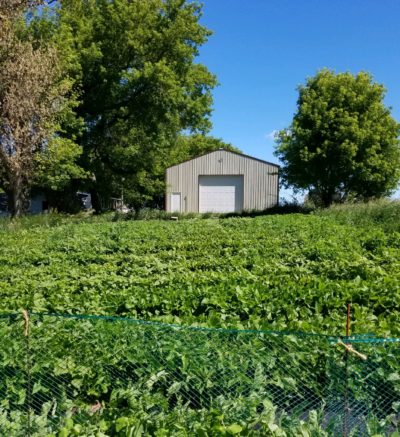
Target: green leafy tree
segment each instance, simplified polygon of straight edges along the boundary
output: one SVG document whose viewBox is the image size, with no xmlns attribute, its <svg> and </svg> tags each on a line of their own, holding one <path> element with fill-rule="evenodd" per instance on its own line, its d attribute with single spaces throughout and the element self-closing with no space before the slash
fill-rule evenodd
<svg viewBox="0 0 400 437">
<path fill-rule="evenodd" d="M 230 151 L 240 152 L 240 150 L 229 143 L 224 142 L 222 139 L 217 138 L 207 135 L 195 134 L 193 135 L 180 135 L 177 139 L 171 150 L 168 162 L 168 166 L 177 164 L 184 161 L 215 150 L 221 149 L 232 150 Z"/>
<path fill-rule="evenodd" d="M 351 198 L 364 200 L 389 195 L 396 187 L 400 177 L 400 157 L 399 138 L 400 126 L 392 117 L 390 111 L 383 103 L 385 88 L 380 84 L 374 82 L 370 74 L 364 72 L 354 75 L 347 73 L 337 74 L 325 69 L 308 79 L 305 85 L 299 87 L 299 95 L 296 114 L 290 127 L 279 132 L 277 136 L 277 144 L 275 153 L 283 163 L 281 175 L 284 184 L 302 190 L 307 190 L 325 206 Z"/>
<path fill-rule="evenodd" d="M 65 138 L 55 137 L 50 140 L 43 152 L 35 156 L 36 160 L 37 172 L 35 180 L 35 186 L 58 192 L 65 189 L 71 180 L 83 179 L 87 176 L 86 172 L 80 167 L 76 165 L 76 161 L 80 158 L 81 152 L 81 148 L 74 142 Z"/>
<path fill-rule="evenodd" d="M 83 148 L 82 165 L 92 174 L 90 187 L 95 208 L 100 209 L 99 198 L 119 196 L 124 188 L 126 199 L 138 207 L 163 192 L 163 170 L 180 131 L 205 132 L 209 129 L 212 99 L 211 92 L 216 83 L 215 77 L 202 65 L 195 62 L 199 47 L 206 42 L 210 32 L 198 23 L 202 9 L 198 2 L 179 0 L 64 0 L 59 7 L 54 8 L 49 14 L 42 14 L 32 22 L 32 30 L 39 36 L 54 40 L 68 61 L 67 74 L 74 79 L 81 101 L 75 112 L 84 120 L 85 130 L 79 141 Z"/>
</svg>

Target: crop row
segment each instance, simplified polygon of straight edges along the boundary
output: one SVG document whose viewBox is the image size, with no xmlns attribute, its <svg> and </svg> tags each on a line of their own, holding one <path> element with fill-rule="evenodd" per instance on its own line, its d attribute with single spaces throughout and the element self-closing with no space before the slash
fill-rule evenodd
<svg viewBox="0 0 400 437">
<path fill-rule="evenodd" d="M 352 302 L 353 331 L 396 336 L 400 335 L 400 233 L 385 233 L 377 227 L 356 227 L 338 223 L 329 217 L 292 215 L 249 218 L 194 220 L 175 222 L 132 222 L 67 224 L 52 228 L 23 229 L 0 233 L 0 310 L 4 312 L 27 308 L 31 310 L 64 313 L 117 315 L 179 323 L 222 327 L 291 329 L 343 335 L 347 302 Z"/>
</svg>

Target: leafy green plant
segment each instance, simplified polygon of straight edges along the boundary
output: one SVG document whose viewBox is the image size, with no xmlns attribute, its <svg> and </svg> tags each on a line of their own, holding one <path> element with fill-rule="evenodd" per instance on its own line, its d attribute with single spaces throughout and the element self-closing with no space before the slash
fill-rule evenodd
<svg viewBox="0 0 400 437">
<path fill-rule="evenodd" d="M 399 397 L 400 385 L 398 362 L 400 351 L 398 343 L 383 342 L 379 339 L 356 337 L 348 340 L 362 353 L 368 354 L 368 363 L 350 355 L 346 362 L 335 337 L 277 332 L 209 329 L 178 326 L 109 317 L 60 316 L 30 314 L 30 336 L 23 336 L 24 327 L 19 316 L 3 317 L 0 324 L 0 333 L 4 341 L 0 349 L 0 432 L 15 435 L 55 435 L 66 436 L 81 435 L 224 436 L 321 436 L 336 435 L 341 432 L 347 410 L 349 430 L 367 435 L 384 432 L 398 426 L 396 401 Z"/>
<path fill-rule="evenodd" d="M 355 332 L 373 332 L 379 335 L 399 335 L 400 234 L 367 224 L 357 227 L 333 215 L 294 215 L 175 221 L 112 221 L 112 216 L 97 218 L 70 218 L 66 216 L 48 216 L 29 228 L 23 223 L 10 223 L 0 231 L 0 299 L 1 311 L 14 311 L 20 308 L 51 312 L 129 316 L 160 321 L 221 327 L 290 329 L 343 335 L 347 301 L 352 303 Z"/>
<path fill-rule="evenodd" d="M 367 217 L 355 226 L 364 213 L 349 209 L 314 214 L 174 221 L 112 221 L 114 216 L 98 217 L 49 216 L 4 223 L 0 230 L 0 312 L 15 312 L 24 307 L 34 312 L 119 316 L 193 326 L 190 330 L 169 326 L 88 318 L 55 318 L 36 315 L 31 316 L 31 334 L 28 355 L 21 317 L 11 317 L 0 323 L 0 428 L 5 435 L 24 435 L 29 410 L 33 435 L 150 435 L 230 435 L 315 436 L 334 435 L 342 421 L 345 370 L 342 351 L 325 337 L 253 333 L 261 329 L 325 334 L 335 337 L 344 334 L 346 303 L 352 302 L 352 332 L 399 337 L 400 234 L 384 223 L 397 222 L 393 214 L 374 212 L 374 223 Z M 352 358 L 347 369 L 354 407 L 365 420 L 364 435 L 395 433 L 398 424 L 397 405 L 386 401 L 399 397 L 398 352 L 394 345 L 359 343 L 354 347 L 369 357 L 366 365 Z M 195 328 L 233 328 L 230 332 Z M 31 364 L 27 374 L 28 356 Z"/>
</svg>

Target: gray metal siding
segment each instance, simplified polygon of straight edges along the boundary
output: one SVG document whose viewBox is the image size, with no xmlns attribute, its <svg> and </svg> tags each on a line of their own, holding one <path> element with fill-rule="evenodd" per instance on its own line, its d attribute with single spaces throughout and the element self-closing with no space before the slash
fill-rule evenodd
<svg viewBox="0 0 400 437">
<path fill-rule="evenodd" d="M 243 208 L 246 210 L 261 210 L 278 204 L 278 166 L 273 165 L 245 156 L 223 150 L 219 150 L 169 168 L 166 170 L 166 210 L 171 211 L 170 196 L 170 192 L 181 192 L 181 201 L 182 212 L 198 212 L 199 204 L 199 190 L 198 183 L 200 175 L 244 175 L 244 197 Z"/>
</svg>

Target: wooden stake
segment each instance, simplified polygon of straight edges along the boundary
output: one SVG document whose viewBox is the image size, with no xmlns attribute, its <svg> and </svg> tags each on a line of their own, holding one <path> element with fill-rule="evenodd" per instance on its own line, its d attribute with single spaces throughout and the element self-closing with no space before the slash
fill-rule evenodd
<svg viewBox="0 0 400 437">
<path fill-rule="evenodd" d="M 347 347 L 351 345 L 345 345 L 346 349 L 344 358 L 345 362 L 345 385 L 344 402 L 343 409 L 344 407 L 343 416 L 343 436 L 346 437 L 348 436 L 349 428 L 349 412 L 350 414 L 348 396 L 349 391 L 348 376 L 348 357 L 349 351 Z M 347 306 L 346 332 L 346 337 L 350 337 L 350 318 L 351 314 L 350 309 L 350 303 L 348 303 Z"/>
<path fill-rule="evenodd" d="M 28 410 L 27 408 L 27 435 L 30 436 L 31 434 L 31 421 L 32 399 L 32 384 L 31 371 L 32 365 L 31 361 L 30 338 L 29 333 L 30 335 L 30 323 L 29 312 L 26 310 L 22 310 L 22 315 L 24 319 L 24 334 L 26 341 L 26 361 L 27 383 L 27 390 L 26 394 Z"/>
<path fill-rule="evenodd" d="M 349 337 L 350 335 L 350 320 L 351 316 L 350 311 L 350 303 L 348 303 L 347 306 L 347 312 L 346 329 L 346 336 Z"/>
<path fill-rule="evenodd" d="M 337 344 L 341 346 L 345 347 L 346 351 L 351 353 L 357 356 L 363 360 L 367 360 L 368 357 L 354 349 L 352 345 L 350 344 L 346 344 L 339 340 Z"/>
<path fill-rule="evenodd" d="M 25 322 L 24 325 L 24 334 L 25 336 L 29 336 L 29 314 L 27 310 L 22 310 L 22 314 Z"/>
</svg>

